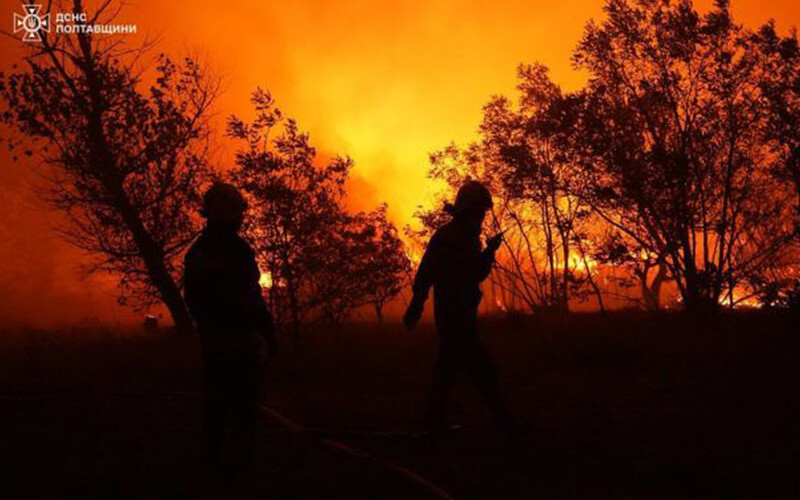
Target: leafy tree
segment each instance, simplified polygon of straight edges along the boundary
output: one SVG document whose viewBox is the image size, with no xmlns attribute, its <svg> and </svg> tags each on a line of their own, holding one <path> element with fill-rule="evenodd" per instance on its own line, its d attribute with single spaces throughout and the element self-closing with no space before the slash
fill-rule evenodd
<svg viewBox="0 0 800 500">
<path fill-rule="evenodd" d="M 229 120 L 228 135 L 245 143 L 245 147 L 237 153 L 234 179 L 247 194 L 252 203 L 249 219 L 246 223 L 247 232 L 262 262 L 271 275 L 273 284 L 269 297 L 280 320 L 290 325 L 296 340 L 303 324 L 315 321 L 341 322 L 354 309 L 368 303 L 377 304 L 379 315 L 385 302 L 398 293 L 404 256 L 402 243 L 386 217 L 384 207 L 375 212 L 351 214 L 344 209 L 346 180 L 353 163 L 350 158 L 336 156 L 323 164 L 316 163 L 316 151 L 309 143 L 309 135 L 300 132 L 294 120 L 285 118 L 269 92 L 259 89 L 251 96 L 257 117 L 248 125 L 234 116 Z M 270 138 L 270 132 L 277 130 L 277 137 Z"/>
<path fill-rule="evenodd" d="M 410 264 L 405 252 L 405 245 L 397 234 L 397 230 L 386 216 L 386 204 L 371 212 L 359 212 L 352 215 L 344 213 L 338 223 L 330 227 L 332 233 L 329 245 L 323 256 L 325 261 L 318 267 L 311 295 L 316 298 L 316 304 L 321 310 L 323 316 L 329 323 L 340 324 L 353 309 L 368 305 L 374 308 L 379 322 L 383 321 L 383 307 L 399 293 L 410 268 Z"/>
<path fill-rule="evenodd" d="M 505 97 L 497 96 L 484 106 L 484 117 L 480 129 L 480 140 L 461 149 L 453 145 L 431 155 L 430 177 L 444 181 L 452 194 L 468 178 L 480 180 L 489 187 L 497 201 L 488 223 L 492 231 L 508 230 L 490 282 L 499 289 L 504 304 L 520 301 L 530 310 L 542 307 L 567 310 L 571 298 L 586 298 L 587 286 L 596 294 L 600 308 L 604 306 L 601 291 L 594 278 L 593 263 L 589 263 L 589 237 L 585 227 L 590 215 L 580 199 L 571 194 L 572 161 L 569 148 L 565 146 L 566 134 L 561 125 L 565 108 L 561 91 L 549 78 L 547 69 L 541 65 L 521 65 L 518 70 L 520 100 L 516 107 Z M 423 222 L 440 222 L 430 213 L 419 213 Z"/>
<path fill-rule="evenodd" d="M 754 282 L 752 288 L 761 296 L 777 297 L 760 300 L 765 304 L 781 303 L 798 303 L 794 299 L 787 301 L 779 297 L 798 297 L 797 275 L 796 268 L 800 254 L 800 132 L 800 51 L 796 31 L 785 37 L 777 35 L 773 21 L 769 22 L 753 35 L 753 40 L 765 61 L 765 68 L 762 74 L 761 90 L 769 107 L 767 130 L 768 137 L 775 143 L 774 155 L 779 159 L 773 165 L 772 174 L 778 181 L 794 187 L 794 241 L 781 252 L 779 258 L 772 260 L 767 268 L 750 279 Z"/>
<path fill-rule="evenodd" d="M 180 330 L 190 330 L 192 323 L 176 281 L 180 255 L 199 229 L 189 210 L 198 200 L 198 189 L 206 176 L 207 115 L 218 89 L 218 82 L 208 77 L 199 65 L 188 58 L 179 66 L 163 55 L 157 58 L 157 80 L 147 88 L 136 64 L 149 45 L 131 49 L 118 40 L 112 42 L 90 33 L 52 35 L 40 29 L 42 42 L 32 45 L 22 67 L 0 78 L 0 96 L 3 102 L 2 119 L 20 133 L 8 142 L 12 149 L 27 146 L 43 161 L 46 186 L 42 194 L 45 200 L 62 211 L 69 223 L 60 231 L 74 245 L 90 252 L 97 258 L 90 270 L 112 273 L 120 277 L 121 301 L 132 297 L 139 306 L 162 300 Z M 95 12 L 88 15 L 88 24 L 110 22 L 118 9 L 111 1 L 102 3 Z M 84 12 L 81 0 L 74 0 L 69 11 L 79 14 Z"/>
<path fill-rule="evenodd" d="M 785 37 L 779 36 L 775 30 L 774 22 L 768 22 L 753 37 L 752 41 L 765 59 L 760 88 L 769 107 L 767 132 L 770 139 L 776 141 L 776 152 L 780 158 L 775 164 L 774 174 L 780 179 L 791 183 L 795 191 L 795 203 L 800 207 L 800 135 L 798 131 L 800 127 L 800 51 L 796 31 Z"/>
<path fill-rule="evenodd" d="M 688 0 L 609 0 L 605 8 L 609 18 L 599 25 L 590 22 L 574 56 L 577 66 L 590 72 L 591 80 L 575 101 L 583 109 L 573 126 L 575 147 L 582 149 L 581 196 L 591 205 L 593 212 L 649 253 L 662 259 L 678 288 L 685 306 L 692 310 L 714 309 L 721 300 L 736 303 L 734 290 L 754 272 L 766 265 L 787 241 L 791 231 L 786 226 L 788 205 L 785 186 L 769 174 L 774 166 L 773 143 L 765 133 L 769 113 L 761 86 L 765 62 L 747 29 L 733 22 L 727 1 L 718 0 L 710 12 L 701 17 Z"/>
<path fill-rule="evenodd" d="M 411 267 L 410 261 L 406 253 L 405 245 L 399 236 L 396 227 L 387 218 L 387 208 L 385 204 L 377 210 L 364 216 L 363 225 L 366 229 L 366 237 L 362 239 L 363 243 L 361 251 L 353 252 L 354 255 L 358 255 L 358 266 L 366 279 L 362 282 L 366 287 L 365 294 L 368 301 L 375 310 L 379 323 L 383 323 L 383 310 L 387 303 L 399 294 L 410 273 Z"/>
</svg>

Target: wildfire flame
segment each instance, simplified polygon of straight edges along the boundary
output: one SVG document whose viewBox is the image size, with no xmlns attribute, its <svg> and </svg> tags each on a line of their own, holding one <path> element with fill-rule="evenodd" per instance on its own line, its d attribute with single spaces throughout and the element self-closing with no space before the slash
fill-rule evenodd
<svg viewBox="0 0 800 500">
<path fill-rule="evenodd" d="M 260 274 L 259 285 L 264 289 L 268 289 L 272 288 L 273 284 L 272 276 L 270 272 L 261 272 Z"/>
</svg>

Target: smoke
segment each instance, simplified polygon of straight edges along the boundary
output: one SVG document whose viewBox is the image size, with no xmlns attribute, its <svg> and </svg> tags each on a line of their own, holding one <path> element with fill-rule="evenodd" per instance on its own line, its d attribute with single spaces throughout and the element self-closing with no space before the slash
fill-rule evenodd
<svg viewBox="0 0 800 500">
<path fill-rule="evenodd" d="M 132 43 L 148 35 L 160 38 L 156 51 L 171 54 L 200 53 L 224 74 L 225 92 L 218 101 L 216 122 L 221 136 L 226 117 L 233 113 L 250 118 L 248 96 L 258 85 L 270 89 L 284 111 L 308 131 L 321 154 L 348 154 L 357 162 L 348 187 L 352 209 L 369 209 L 387 201 L 390 216 L 400 227 L 410 221 L 417 205 L 430 202 L 433 188 L 427 178 L 428 154 L 452 142 L 465 143 L 474 137 L 481 118 L 481 106 L 494 94 L 514 94 L 516 65 L 537 60 L 549 66 L 554 80 L 568 90 L 580 87 L 586 78 L 572 69 L 569 58 L 587 20 L 602 17 L 602 0 L 530 0 L 466 1 L 396 0 L 389 1 L 325 0 L 222 2 L 214 0 L 178 0 L 169 2 L 136 2 L 123 9 L 119 23 L 137 23 L 140 34 L 130 39 Z M 113 306 L 114 284 L 107 276 L 85 281 L 78 270 L 87 257 L 56 238 L 51 227 L 60 220 L 36 203 L 28 187 L 34 173 L 29 163 L 13 163 L 0 143 L 0 199 L 5 207 L 0 225 L 0 324 L 70 322 L 94 316 L 104 321 L 130 321 L 138 316 L 125 309 Z M 774 16 L 787 26 L 800 22 L 800 3 L 793 1 L 734 0 L 733 5 L 737 18 L 753 27 Z M 22 44 L 5 37 L 0 42 L 0 64 L 5 72 L 24 54 Z M 20 4 L 7 0 L 0 9 L 0 18 L 9 22 Z M 218 156 L 222 169 L 230 163 L 230 150 Z M 712 2 L 697 2 L 703 8 Z"/>
</svg>

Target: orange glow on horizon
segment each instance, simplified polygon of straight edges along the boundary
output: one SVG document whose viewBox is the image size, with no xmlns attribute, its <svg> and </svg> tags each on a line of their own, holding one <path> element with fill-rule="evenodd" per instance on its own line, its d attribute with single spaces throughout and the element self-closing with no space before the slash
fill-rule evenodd
<svg viewBox="0 0 800 500">
<path fill-rule="evenodd" d="M 572 69 L 570 57 L 589 19 L 602 19 L 603 0 L 504 0 L 499 2 L 402 0 L 382 2 L 304 0 L 297 2 L 251 2 L 241 9 L 207 0 L 150 3 L 131 6 L 127 16 L 164 37 L 165 45 L 178 51 L 188 48 L 205 54 L 225 75 L 227 91 L 218 104 L 223 117 L 235 112 L 248 116 L 248 95 L 258 84 L 271 90 L 286 113 L 298 119 L 301 128 L 311 131 L 312 140 L 321 152 L 351 155 L 356 162 L 351 185 L 352 203 L 360 208 L 388 201 L 392 218 L 400 225 L 409 222 L 417 205 L 429 202 L 435 188 L 427 178 L 428 154 L 454 141 L 460 144 L 473 139 L 481 119 L 481 108 L 493 94 L 514 95 L 516 65 L 523 62 L 542 62 L 550 68 L 553 80 L 567 90 L 579 89 L 587 77 Z M 792 0 L 777 1 L 733 0 L 733 9 L 739 21 L 754 27 L 774 16 L 783 31 L 800 22 L 800 4 Z M 696 1 L 701 11 L 711 6 L 712 0 Z"/>
<path fill-rule="evenodd" d="M 453 141 L 461 145 L 475 138 L 482 107 L 494 93 L 515 97 L 515 69 L 519 63 L 541 62 L 550 68 L 552 79 L 566 90 L 576 90 L 587 78 L 572 68 L 571 55 L 589 19 L 602 19 L 603 0 L 502 0 L 488 3 L 477 0 L 391 0 L 378 2 L 321 0 L 220 2 L 209 0 L 142 1 L 127 4 L 118 18 L 121 24 L 136 23 L 140 34 L 129 38 L 132 44 L 149 35 L 159 40 L 151 55 L 163 52 L 173 56 L 198 55 L 224 77 L 224 91 L 217 103 L 218 162 L 223 168 L 231 163 L 231 145 L 222 135 L 226 118 L 233 113 L 250 119 L 249 94 L 259 85 L 271 91 L 286 114 L 297 119 L 301 129 L 309 131 L 320 155 L 349 154 L 356 162 L 348 188 L 352 207 L 370 209 L 383 202 L 389 203 L 389 217 L 400 227 L 410 222 L 417 205 L 430 203 L 436 187 L 427 177 L 428 155 Z M 0 312 L 0 317 L 17 315 L 42 316 L 42 311 L 21 312 L 24 297 L 38 295 L 43 287 L 55 297 L 48 303 L 59 304 L 43 314 L 55 317 L 98 313 L 94 303 L 79 305 L 60 296 L 62 290 L 85 289 L 76 264 L 86 257 L 56 238 L 51 229 L 61 221 L 57 215 L 43 213 L 27 185 L 35 176 L 29 163 L 11 163 L 7 154 L 0 165 L 0 199 L 12 205 L 2 231 L 15 235 L 14 244 L 0 246 L 0 272 L 15 279 L 1 285 L 0 296 L 10 298 Z M 731 0 L 736 20 L 753 28 L 774 17 L 782 34 L 800 23 L 800 3 L 795 0 Z M 8 36 L 0 40 L 0 62 L 7 73 L 25 52 L 22 43 Z M 3 0 L 0 16 L 8 31 L 21 3 L 16 0 Z M 112 300 L 114 287 L 102 282 L 102 303 Z M 695 0 L 700 11 L 708 8 L 713 0 Z M 23 266 L 34 270 L 23 276 L 17 271 Z M 99 0 L 86 0 L 89 11 Z"/>
<path fill-rule="evenodd" d="M 222 135 L 226 118 L 232 114 L 250 117 L 249 95 L 258 85 L 271 90 L 283 112 L 297 119 L 302 129 L 309 131 L 320 154 L 348 154 L 356 161 L 351 184 L 352 203 L 359 208 L 388 202 L 392 218 L 401 225 L 409 222 L 417 205 L 429 202 L 435 188 L 427 178 L 428 154 L 454 141 L 460 145 L 474 138 L 481 119 L 481 108 L 493 94 L 515 95 L 515 69 L 519 63 L 541 62 L 550 68 L 553 80 L 567 90 L 578 89 L 587 77 L 575 71 L 569 60 L 587 22 L 602 19 L 604 0 L 504 0 L 489 3 L 476 0 L 392 0 L 383 2 L 304 0 L 294 2 L 252 1 L 233 5 L 207 0 L 177 0 L 170 2 L 145 1 L 126 5 L 119 18 L 120 23 L 136 23 L 140 34 L 129 38 L 132 44 L 146 36 L 160 40 L 152 53 L 164 52 L 177 57 L 188 54 L 198 57 L 224 77 L 224 91 L 217 104 L 218 134 Z M 800 23 L 800 3 L 793 0 L 733 0 L 733 9 L 738 20 L 753 28 L 774 17 L 783 32 Z M 10 66 L 21 53 L 12 40 L 4 39 L 2 62 Z M 220 162 L 224 168 L 231 160 L 228 141 L 222 138 Z M 5 0 L 2 14 L 11 19 L 19 4 L 13 0 Z M 699 10 L 706 10 L 712 0 L 696 0 Z M 96 0 L 87 1 L 89 11 Z"/>
</svg>

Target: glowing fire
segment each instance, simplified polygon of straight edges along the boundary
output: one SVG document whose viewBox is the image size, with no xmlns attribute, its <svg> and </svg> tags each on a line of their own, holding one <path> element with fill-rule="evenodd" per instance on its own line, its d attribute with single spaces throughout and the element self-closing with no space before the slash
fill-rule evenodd
<svg viewBox="0 0 800 500">
<path fill-rule="evenodd" d="M 762 305 L 756 296 L 746 296 L 746 291 L 736 288 L 733 293 L 733 300 L 734 308 L 760 308 Z M 719 298 L 719 304 L 726 306 L 731 306 L 731 297 L 727 295 Z"/>
<path fill-rule="evenodd" d="M 272 276 L 270 272 L 261 272 L 260 275 L 259 283 L 262 288 L 268 289 L 272 288 L 273 284 Z"/>
</svg>

